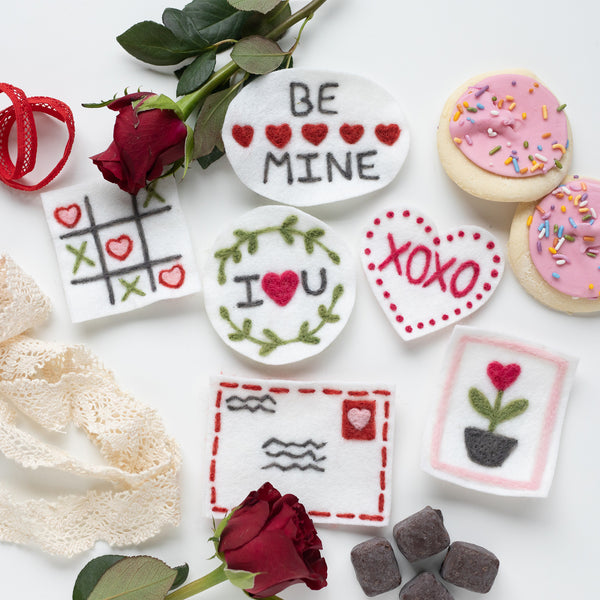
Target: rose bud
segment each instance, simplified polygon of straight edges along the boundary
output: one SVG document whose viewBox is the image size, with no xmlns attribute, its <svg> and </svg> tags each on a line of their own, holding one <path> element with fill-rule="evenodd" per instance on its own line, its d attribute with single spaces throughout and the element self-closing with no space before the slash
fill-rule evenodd
<svg viewBox="0 0 600 600">
<path fill-rule="evenodd" d="M 218 543 L 218 554 L 224 561 L 228 570 L 241 571 L 255 574 L 253 586 L 244 590 L 253 598 L 267 598 L 296 583 L 305 583 L 310 589 L 317 590 L 326 586 L 327 570 L 325 559 L 321 557 L 322 544 L 304 507 L 294 495 L 288 494 L 282 496 L 270 483 L 266 483 L 258 490 L 250 493 L 244 501 L 233 511 L 222 529 Z"/>
<path fill-rule="evenodd" d="M 116 184 L 123 190 L 131 194 L 135 194 L 149 183 L 162 175 L 164 167 L 184 158 L 185 152 L 186 125 L 172 109 L 152 109 L 145 111 L 138 110 L 143 101 L 154 94 L 146 92 L 138 92 L 121 97 L 109 103 L 108 108 L 118 112 L 115 123 L 112 144 L 103 152 L 90 158 L 97 165 L 105 179 Z"/>
</svg>

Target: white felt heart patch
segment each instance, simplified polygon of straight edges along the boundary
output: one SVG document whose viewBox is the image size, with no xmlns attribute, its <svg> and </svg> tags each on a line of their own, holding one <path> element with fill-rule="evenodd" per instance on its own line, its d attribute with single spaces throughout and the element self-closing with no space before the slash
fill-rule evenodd
<svg viewBox="0 0 600 600">
<path fill-rule="evenodd" d="M 496 240 L 488 231 L 475 226 L 466 226 L 439 235 L 432 220 L 421 212 L 411 207 L 388 211 L 374 218 L 362 236 L 362 263 L 373 292 L 396 331 L 405 340 L 417 338 L 457 322 L 482 306 L 490 297 L 501 279 L 504 268 L 504 258 Z"/>
<path fill-rule="evenodd" d="M 408 154 L 409 134 L 406 119 L 396 100 L 384 89 L 373 82 L 352 74 L 295 69 L 272 72 L 254 81 L 242 90 L 229 106 L 222 130 L 226 154 L 239 178 L 251 189 L 262 195 L 280 202 L 297 206 L 306 206 L 341 200 L 366 194 L 389 184 L 398 172 Z"/>
</svg>

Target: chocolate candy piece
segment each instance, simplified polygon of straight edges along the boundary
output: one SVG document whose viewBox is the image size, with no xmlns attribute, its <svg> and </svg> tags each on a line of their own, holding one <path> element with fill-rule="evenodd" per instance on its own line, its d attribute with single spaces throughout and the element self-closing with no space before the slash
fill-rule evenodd
<svg viewBox="0 0 600 600">
<path fill-rule="evenodd" d="M 410 563 L 428 558 L 444 550 L 450 543 L 450 537 L 443 523 L 443 517 L 441 511 L 427 507 L 396 524 L 393 529 L 393 535 L 399 549 Z"/>
<path fill-rule="evenodd" d="M 401 584 L 401 576 L 396 558 L 390 543 L 385 538 L 375 537 L 359 544 L 351 550 L 351 561 L 355 571 L 357 579 L 365 594 L 370 597 L 392 590 Z"/>
<path fill-rule="evenodd" d="M 453 596 L 433 574 L 426 572 L 422 572 L 410 581 L 401 589 L 400 593 L 399 600 L 453 600 Z"/>
<path fill-rule="evenodd" d="M 486 593 L 491 589 L 499 568 L 499 560 L 493 553 L 484 548 L 474 544 L 459 541 L 452 543 L 439 571 L 443 579 L 458 586 L 475 592 Z"/>
</svg>

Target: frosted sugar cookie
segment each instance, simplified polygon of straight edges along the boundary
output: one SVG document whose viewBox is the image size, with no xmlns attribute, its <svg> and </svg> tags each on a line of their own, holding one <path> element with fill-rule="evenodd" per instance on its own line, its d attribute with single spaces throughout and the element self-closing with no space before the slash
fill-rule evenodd
<svg viewBox="0 0 600 600">
<path fill-rule="evenodd" d="M 596 218 L 600 213 L 600 181 L 573 176 L 569 178 L 561 185 L 536 203 L 521 204 L 517 209 L 512 223 L 508 246 L 510 262 L 517 277 L 525 289 L 539 301 L 554 309 L 571 313 L 580 313 L 600 311 L 600 225 Z"/>
<path fill-rule="evenodd" d="M 529 202 L 541 198 L 560 183 L 569 167 L 571 159 L 571 132 L 564 105 L 529 71 L 516 70 L 476 76 L 465 83 L 449 97 L 442 112 L 437 135 L 438 152 L 444 169 L 457 185 L 470 194 L 488 200 L 510 202 Z"/>
</svg>

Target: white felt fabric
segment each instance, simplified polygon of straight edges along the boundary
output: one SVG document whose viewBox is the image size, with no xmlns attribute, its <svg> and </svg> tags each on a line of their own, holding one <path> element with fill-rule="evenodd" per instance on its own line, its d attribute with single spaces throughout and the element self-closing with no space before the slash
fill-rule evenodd
<svg viewBox="0 0 600 600">
<path fill-rule="evenodd" d="M 206 509 L 211 516 L 218 518 L 240 503 L 249 490 L 269 481 L 280 490 L 297 495 L 315 522 L 383 526 L 388 522 L 391 505 L 391 488 L 394 422 L 395 386 L 353 383 L 281 381 L 220 376 L 211 378 L 210 384 L 207 444 L 208 478 Z"/>
<path fill-rule="evenodd" d="M 368 79 L 352 74 L 299 69 L 277 71 L 256 80 L 243 89 L 230 105 L 223 125 L 223 140 L 228 158 L 240 180 L 257 193 L 280 202 L 297 206 L 306 206 L 336 201 L 363 195 L 386 186 L 396 176 L 408 153 L 409 133 L 406 119 L 396 100 L 387 91 Z"/>
<path fill-rule="evenodd" d="M 474 490 L 508 496 L 547 496 L 553 478 L 560 440 L 561 430 L 577 361 L 560 353 L 517 339 L 468 327 L 457 326 L 451 338 L 440 383 L 441 387 L 424 440 L 423 468 L 434 476 Z M 515 400 L 525 399 L 529 402 L 525 411 L 497 425 L 494 433 L 517 441 L 505 460 L 499 466 L 487 466 L 470 458 L 465 439 L 465 428 L 488 429 L 490 420 L 475 410 L 469 399 L 470 389 L 475 388 L 485 395 L 493 407 L 496 399 L 498 379 L 494 379 L 494 368 L 497 378 L 499 373 L 513 373 L 507 380 L 511 383 L 503 390 L 500 404 L 503 408 Z M 488 372 L 492 363 L 500 363 L 502 367 L 492 367 L 492 377 Z"/>
<path fill-rule="evenodd" d="M 41 194 L 50 231 L 55 247 L 60 272 L 71 317 L 74 323 L 133 310 L 160 300 L 183 296 L 199 291 L 200 287 L 190 240 L 179 203 L 175 182 L 170 179 L 161 181 L 156 187 L 158 194 L 148 196 L 145 190 L 140 191 L 136 200 L 113 184 L 101 180 Z"/>
<path fill-rule="evenodd" d="M 265 206 L 250 211 L 226 228 L 217 238 L 207 260 L 203 281 L 206 310 L 213 327 L 227 345 L 252 359 L 267 364 L 282 364 L 295 362 L 321 352 L 334 340 L 344 327 L 352 311 L 355 295 L 355 271 L 350 251 L 337 234 L 324 223 L 294 208 L 279 206 Z"/>
<path fill-rule="evenodd" d="M 365 273 L 376 298 L 396 332 L 405 340 L 414 339 L 441 329 L 470 315 L 488 301 L 502 278 L 505 263 L 503 254 L 496 239 L 487 231 L 477 226 L 464 226 L 438 234 L 434 221 L 418 208 L 406 206 L 385 211 L 373 217 L 361 235 L 361 257 Z"/>
</svg>

